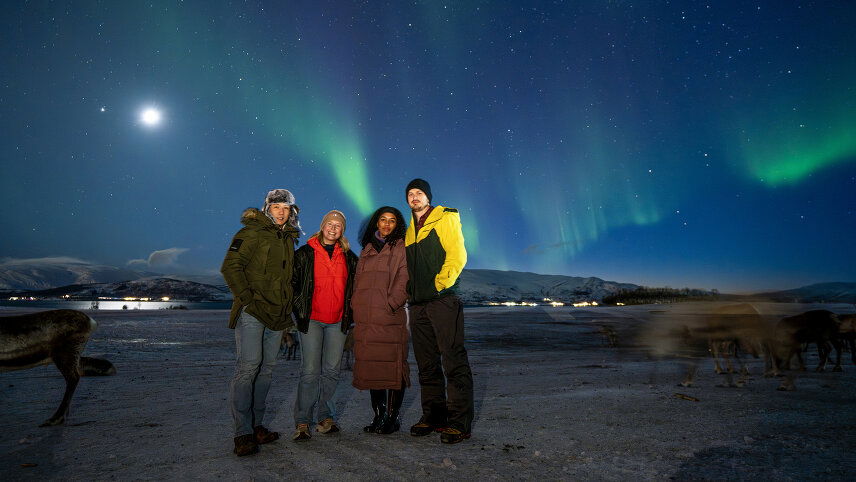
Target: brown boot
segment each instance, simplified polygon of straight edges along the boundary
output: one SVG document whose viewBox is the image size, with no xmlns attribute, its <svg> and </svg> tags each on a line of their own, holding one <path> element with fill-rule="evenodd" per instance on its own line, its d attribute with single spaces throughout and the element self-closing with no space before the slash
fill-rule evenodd
<svg viewBox="0 0 856 482">
<path fill-rule="evenodd" d="M 257 453 L 259 450 L 253 434 L 246 434 L 234 438 L 234 443 L 235 447 L 233 452 L 239 456 L 245 456 Z"/>
<path fill-rule="evenodd" d="M 278 432 L 274 432 L 270 431 L 262 425 L 254 427 L 254 438 L 256 443 L 260 445 L 269 443 L 278 440 L 280 436 Z"/>
</svg>

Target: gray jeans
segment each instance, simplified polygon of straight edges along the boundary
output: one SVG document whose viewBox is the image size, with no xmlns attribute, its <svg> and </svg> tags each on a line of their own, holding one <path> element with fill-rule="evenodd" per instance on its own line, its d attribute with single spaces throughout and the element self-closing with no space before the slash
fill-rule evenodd
<svg viewBox="0 0 856 482">
<path fill-rule="evenodd" d="M 250 314 L 242 312 L 235 328 L 237 359 L 235 371 L 231 381 L 231 411 L 234 422 L 235 437 L 253 433 L 253 428 L 262 424 L 265 408 L 265 401 L 270 387 L 272 373 L 280 348 L 283 331 L 275 331 L 267 328 Z"/>
<path fill-rule="evenodd" d="M 316 405 L 318 413 L 316 421 L 321 421 L 328 417 L 336 420 L 336 410 L 334 396 L 338 381 L 346 334 L 341 331 L 341 322 L 329 324 L 311 320 L 306 334 L 300 333 L 301 364 L 300 377 L 294 409 L 295 424 L 312 423 Z"/>
</svg>

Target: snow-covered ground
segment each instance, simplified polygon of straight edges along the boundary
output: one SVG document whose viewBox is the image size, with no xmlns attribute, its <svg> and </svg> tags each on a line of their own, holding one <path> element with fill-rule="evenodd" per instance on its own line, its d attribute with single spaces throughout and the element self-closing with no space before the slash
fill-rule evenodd
<svg viewBox="0 0 856 482">
<path fill-rule="evenodd" d="M 761 361 L 751 362 L 753 377 L 746 388 L 719 388 L 720 378 L 705 359 L 694 388 L 677 387 L 683 372 L 682 361 L 651 358 L 635 341 L 654 313 L 672 307 L 646 306 L 584 309 L 542 307 L 476 308 L 466 310 L 468 348 L 475 381 L 475 418 L 472 439 L 453 446 L 441 445 L 438 436 L 413 438 L 405 430 L 419 418 L 418 383 L 408 391 L 404 404 L 404 431 L 388 436 L 365 434 L 360 430 L 370 419 L 368 394 L 351 388 L 349 371 L 343 371 L 339 391 L 342 433 L 329 436 L 317 434 L 307 444 L 291 442 L 292 412 L 299 362 L 279 359 L 269 400 L 268 426 L 284 436 L 252 457 L 234 457 L 226 390 L 234 361 L 234 333 L 226 328 L 226 311 L 92 311 L 100 326 L 87 346 L 86 355 L 108 357 L 118 369 L 117 376 L 81 379 L 65 427 L 38 428 L 59 404 L 64 383 L 54 366 L 0 374 L 0 476 L 3 480 L 253 479 L 368 480 L 446 478 L 466 480 L 503 479 L 674 479 L 852 480 L 856 425 L 856 368 L 845 353 L 844 373 L 801 373 L 795 392 L 776 392 L 779 381 L 760 377 Z M 773 317 L 803 311 L 818 305 L 765 305 L 760 311 Z M 609 347 L 600 327 L 609 325 L 617 334 L 620 347 Z M 853 305 L 826 305 L 835 312 L 854 312 Z M 814 348 L 807 362 L 812 369 L 817 363 Z M 20 313 L 20 309 L 3 308 L 0 315 Z M 412 378 L 418 380 L 411 354 Z"/>
</svg>

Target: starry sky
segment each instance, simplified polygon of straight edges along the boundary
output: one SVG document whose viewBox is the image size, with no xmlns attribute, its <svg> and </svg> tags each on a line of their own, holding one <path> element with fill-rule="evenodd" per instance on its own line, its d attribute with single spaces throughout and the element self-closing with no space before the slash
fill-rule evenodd
<svg viewBox="0 0 856 482">
<path fill-rule="evenodd" d="M 0 72 L 0 214 L 3 224 L 0 255 L 8 260 L 60 256 L 163 272 L 216 273 L 244 207 L 260 207 L 269 188 L 287 188 L 295 194 L 306 234 L 314 233 L 324 213 L 336 207 L 348 216 L 347 236 L 356 241 L 360 223 L 377 207 L 387 204 L 406 210 L 403 187 L 415 176 L 431 182 L 435 203 L 460 209 L 471 268 L 508 269 L 601 278 L 649 285 L 743 291 L 790 288 L 821 281 L 856 281 L 856 28 L 856 9 L 847 1 L 531 1 L 312 1 L 3 2 Z M 160 114 L 159 122 L 142 114 L 147 108 Z"/>
</svg>

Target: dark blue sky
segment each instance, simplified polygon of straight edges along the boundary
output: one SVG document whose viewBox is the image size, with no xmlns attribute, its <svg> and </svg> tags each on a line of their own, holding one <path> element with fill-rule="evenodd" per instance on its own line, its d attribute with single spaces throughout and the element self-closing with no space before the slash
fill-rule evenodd
<svg viewBox="0 0 856 482">
<path fill-rule="evenodd" d="M 191 2 L 8 2 L 3 4 L 0 91 L 3 232 L 0 256 L 18 259 L 63 256 L 165 272 L 216 273 L 243 208 L 260 205 L 268 188 L 292 189 L 301 207 L 303 228 L 311 235 L 325 212 L 336 207 L 348 215 L 348 237 L 356 239 L 359 222 L 380 204 L 405 207 L 403 188 L 413 176 L 430 180 L 436 203 L 460 209 L 470 256 L 468 266 L 585 276 L 645 284 L 743 290 L 792 287 L 822 281 L 856 281 L 856 134 L 856 10 L 850 2 L 634 2 L 612 1 L 570 2 Z M 161 123 L 148 127 L 140 117 L 148 106 L 161 111 Z"/>
</svg>

